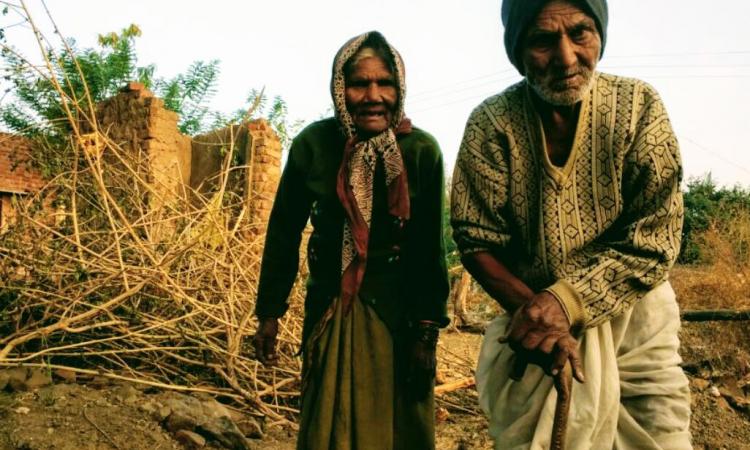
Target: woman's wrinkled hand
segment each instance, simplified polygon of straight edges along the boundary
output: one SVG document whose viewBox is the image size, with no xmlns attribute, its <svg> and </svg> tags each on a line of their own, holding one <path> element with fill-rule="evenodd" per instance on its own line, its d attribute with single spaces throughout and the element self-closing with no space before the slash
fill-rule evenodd
<svg viewBox="0 0 750 450">
<path fill-rule="evenodd" d="M 408 364 L 407 384 L 414 399 L 420 401 L 425 399 L 433 388 L 437 365 L 436 354 L 436 350 L 439 331 L 437 325 L 430 325 L 420 324 L 415 331 L 415 335 Z"/>
<path fill-rule="evenodd" d="M 278 318 L 260 318 L 258 328 L 253 340 L 256 357 L 264 366 L 275 366 L 278 362 L 278 355 L 276 351 L 276 343 L 278 332 Z"/>
</svg>

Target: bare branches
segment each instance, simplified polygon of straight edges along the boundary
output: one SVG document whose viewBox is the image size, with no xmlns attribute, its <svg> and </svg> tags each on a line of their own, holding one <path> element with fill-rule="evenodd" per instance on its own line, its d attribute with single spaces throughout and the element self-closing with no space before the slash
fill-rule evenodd
<svg viewBox="0 0 750 450">
<path fill-rule="evenodd" d="M 70 97 L 66 89 L 71 80 L 59 79 L 61 72 L 44 51 L 45 41 L 34 20 L 27 18 L 45 59 L 41 66 L 27 65 L 54 85 L 72 131 L 69 139 L 45 150 L 70 158 L 64 173 L 57 174 L 39 193 L 18 203 L 16 223 L 0 236 L 0 366 L 24 365 L 63 368 L 78 373 L 131 381 L 161 388 L 209 392 L 266 415 L 276 423 L 288 421 L 298 410 L 300 360 L 294 356 L 298 348 L 302 317 L 299 286 L 294 289 L 292 307 L 279 336 L 281 359 L 277 369 L 264 368 L 253 359 L 249 341 L 256 328 L 253 314 L 263 238 L 248 211 L 248 200 L 234 192 L 230 183 L 249 168 L 230 168 L 230 157 L 219 175 L 218 191 L 206 194 L 189 191 L 171 192 L 155 183 L 144 162 L 150 158 L 146 149 L 120 146 L 97 122 L 97 110 L 86 90 L 82 99 Z M 14 11 L 29 15 L 22 1 Z M 233 133 L 228 144 L 230 156 L 236 139 Z"/>
<path fill-rule="evenodd" d="M 203 199 L 196 209 L 188 199 L 175 198 L 168 209 L 157 213 L 142 205 L 134 207 L 131 203 L 150 191 L 122 165 L 132 161 L 114 143 L 107 143 L 106 153 L 118 152 L 117 164 L 108 165 L 106 172 L 82 158 L 79 171 L 67 177 L 58 177 L 34 198 L 20 205 L 16 226 L 0 237 L 0 295 L 10 300 L 0 307 L 0 365 L 39 364 L 104 375 L 172 389 L 204 389 L 269 416 L 274 422 L 287 421 L 296 410 L 300 361 L 293 356 L 297 350 L 301 319 L 299 295 L 281 329 L 281 363 L 277 369 L 266 369 L 252 359 L 249 341 L 257 326 L 252 318 L 262 243 L 241 199 L 222 189 L 220 200 Z M 61 223 L 52 223 L 43 205 L 49 193 L 76 203 Z M 94 206 L 105 202 L 116 203 L 121 212 Z"/>
</svg>

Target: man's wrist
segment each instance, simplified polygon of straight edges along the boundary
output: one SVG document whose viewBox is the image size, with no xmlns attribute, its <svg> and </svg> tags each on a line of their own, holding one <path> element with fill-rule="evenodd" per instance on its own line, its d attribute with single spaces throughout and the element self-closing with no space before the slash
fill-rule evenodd
<svg viewBox="0 0 750 450">
<path fill-rule="evenodd" d="M 543 290 L 552 295 L 558 301 L 566 316 L 570 324 L 571 330 L 578 330 L 585 326 L 587 320 L 587 316 L 580 293 L 566 280 L 561 279 Z"/>
</svg>

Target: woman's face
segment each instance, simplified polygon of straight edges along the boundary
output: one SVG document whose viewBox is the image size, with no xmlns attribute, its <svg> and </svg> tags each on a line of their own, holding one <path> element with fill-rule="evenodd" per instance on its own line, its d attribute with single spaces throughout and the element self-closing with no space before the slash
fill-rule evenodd
<svg viewBox="0 0 750 450">
<path fill-rule="evenodd" d="M 358 133 L 368 136 L 376 135 L 386 130 L 392 122 L 398 99 L 398 91 L 395 78 L 383 60 L 378 57 L 373 56 L 361 59 L 352 68 L 346 79 L 345 95 L 347 110 L 351 116 Z"/>
</svg>

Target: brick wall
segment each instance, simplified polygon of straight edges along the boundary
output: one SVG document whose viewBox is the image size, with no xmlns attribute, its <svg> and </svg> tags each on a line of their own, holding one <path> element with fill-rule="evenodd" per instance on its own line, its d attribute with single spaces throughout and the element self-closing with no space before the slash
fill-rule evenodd
<svg viewBox="0 0 750 450">
<path fill-rule="evenodd" d="M 140 169 L 154 191 L 148 198 L 149 208 L 158 210 L 177 197 L 185 194 L 184 186 L 189 183 L 191 166 L 191 138 L 181 134 L 177 127 L 179 118 L 177 114 L 165 108 L 163 100 L 156 97 L 140 83 L 129 83 L 119 94 L 102 102 L 97 105 L 97 117 L 100 130 L 104 130 L 110 140 L 141 162 Z"/>
<path fill-rule="evenodd" d="M 230 183 L 229 188 L 240 189 L 247 203 L 251 220 L 258 225 L 256 231 L 263 233 L 268 222 L 273 201 L 280 178 L 281 154 L 282 149 L 279 138 L 265 120 L 258 119 L 241 126 L 232 126 L 217 130 L 193 138 L 193 146 L 191 180 L 190 187 L 204 193 L 215 190 L 222 179 L 217 177 L 231 152 L 238 152 L 239 164 L 242 169 L 240 185 Z"/>
<path fill-rule="evenodd" d="M 249 166 L 246 190 L 248 194 L 251 216 L 262 225 L 260 232 L 264 232 L 269 219 L 275 195 L 281 175 L 281 159 L 282 147 L 278 137 L 267 122 L 261 119 L 248 124 L 249 132 L 251 138 L 248 145 L 246 161 Z"/>
<path fill-rule="evenodd" d="M 190 181 L 191 188 L 204 194 L 217 190 L 222 181 L 219 177 L 224 165 L 228 164 L 232 154 L 238 154 L 241 166 L 245 164 L 245 155 L 247 151 L 248 143 L 247 127 L 235 125 L 212 131 L 192 138 L 191 176 Z M 230 184 L 229 189 L 234 190 L 242 190 L 244 186 Z"/>
<path fill-rule="evenodd" d="M 26 138 L 5 133 L 0 133 L 0 231 L 4 230 L 13 219 L 15 212 L 13 204 L 13 196 L 21 195 L 35 192 L 43 186 L 44 182 L 40 173 L 29 166 L 29 160 L 31 153 L 32 143 Z"/>
<path fill-rule="evenodd" d="M 32 143 L 26 138 L 5 133 L 0 133 L 0 192 L 11 193 L 29 193 L 34 192 L 41 188 L 44 183 L 40 174 L 29 167 L 29 159 L 31 152 Z"/>
<path fill-rule="evenodd" d="M 143 195 L 152 211 L 162 210 L 169 201 L 185 195 L 189 191 L 186 187 L 205 192 L 215 188 L 228 149 L 234 145 L 240 153 L 240 163 L 244 168 L 238 185 L 233 186 L 244 195 L 252 222 L 260 224 L 259 231 L 263 231 L 268 220 L 281 172 L 281 144 L 275 133 L 267 122 L 261 119 L 242 125 L 216 130 L 193 139 L 180 133 L 177 126 L 179 118 L 177 114 L 165 108 L 163 100 L 157 98 L 140 83 L 129 83 L 119 94 L 102 102 L 97 105 L 97 118 L 99 129 L 135 161 L 139 172 L 149 183 L 154 191 Z M 0 192 L 20 193 L 36 191 L 44 184 L 38 173 L 28 170 L 23 162 L 31 145 L 21 137 L 0 133 Z M 90 134 L 81 143 L 84 150 L 99 153 L 103 148 L 96 135 Z M 118 160 L 104 150 L 105 176 L 109 167 L 112 173 Z M 1 204 L 3 212 L 8 209 L 9 200 L 5 199 Z M 84 125 L 83 132 L 91 130 Z"/>
</svg>

